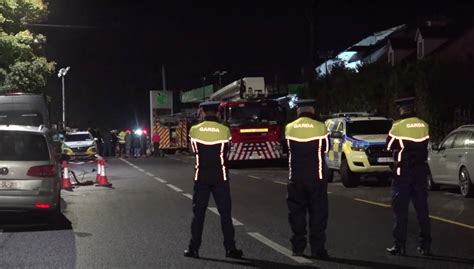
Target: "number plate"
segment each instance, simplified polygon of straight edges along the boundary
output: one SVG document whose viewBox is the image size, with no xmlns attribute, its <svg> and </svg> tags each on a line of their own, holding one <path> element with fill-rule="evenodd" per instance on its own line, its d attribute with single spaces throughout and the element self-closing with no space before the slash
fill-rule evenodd
<svg viewBox="0 0 474 269">
<path fill-rule="evenodd" d="M 392 157 L 382 157 L 384 158 L 379 158 L 378 157 L 377 162 L 382 163 L 390 163 L 394 161 Z"/>
<path fill-rule="evenodd" d="M 0 189 L 17 189 L 19 186 L 19 182 L 13 181 L 0 181 Z"/>
</svg>

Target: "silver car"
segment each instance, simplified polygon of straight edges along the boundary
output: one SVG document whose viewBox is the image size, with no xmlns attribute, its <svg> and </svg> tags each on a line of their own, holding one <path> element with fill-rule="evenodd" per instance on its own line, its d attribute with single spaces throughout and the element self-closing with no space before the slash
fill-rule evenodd
<svg viewBox="0 0 474 269">
<path fill-rule="evenodd" d="M 41 126 L 35 127 L 12 125 L 0 125 L 0 211 L 36 211 L 50 214 L 54 216 L 59 215 L 60 209 L 60 168 L 55 155 L 53 144 L 47 129 Z"/>
<path fill-rule="evenodd" d="M 474 197 L 474 125 L 464 125 L 454 130 L 445 137 L 439 145 L 434 144 L 429 154 L 428 161 L 431 173 L 429 180 L 430 189 L 436 189 L 440 185 L 452 185 L 460 187 L 461 194 L 465 197 Z"/>
</svg>

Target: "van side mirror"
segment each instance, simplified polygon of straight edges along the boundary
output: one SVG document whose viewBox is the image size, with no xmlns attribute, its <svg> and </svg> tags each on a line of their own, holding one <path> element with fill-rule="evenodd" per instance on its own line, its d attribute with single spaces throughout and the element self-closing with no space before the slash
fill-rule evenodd
<svg viewBox="0 0 474 269">
<path fill-rule="evenodd" d="M 336 132 L 332 132 L 330 136 L 332 137 L 330 138 L 342 138 L 343 136 L 342 132 L 338 131 L 334 131 Z"/>
</svg>

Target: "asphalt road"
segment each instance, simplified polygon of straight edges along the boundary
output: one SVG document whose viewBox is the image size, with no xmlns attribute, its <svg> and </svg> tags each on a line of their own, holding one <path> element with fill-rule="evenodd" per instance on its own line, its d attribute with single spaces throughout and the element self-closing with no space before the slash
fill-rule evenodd
<svg viewBox="0 0 474 269">
<path fill-rule="evenodd" d="M 333 259 L 325 261 L 291 257 L 289 240 L 290 232 L 287 220 L 286 193 L 286 167 L 258 167 L 231 169 L 231 186 L 237 246 L 244 250 L 245 260 L 225 259 L 219 219 L 213 202 L 209 203 L 200 260 L 183 257 L 182 252 L 187 246 L 190 234 L 193 163 L 192 157 L 178 154 L 164 158 L 110 159 L 107 163 L 107 177 L 114 187 L 79 186 L 72 192 L 62 191 L 62 218 L 53 224 L 42 217 L 6 214 L 0 214 L 0 268 L 235 268 L 242 267 L 271 268 L 474 268 L 474 199 L 464 199 L 453 188 L 430 193 L 430 205 L 433 234 L 433 257 L 421 257 L 416 254 L 417 225 L 415 214 L 411 212 L 409 226 L 408 257 L 388 256 L 383 249 L 392 243 L 391 232 L 393 218 L 390 203 L 390 189 L 386 186 L 379 186 L 371 180 L 354 189 L 345 189 L 337 180 L 329 186 L 330 213 L 327 246 Z M 94 164 L 70 165 L 81 181 L 95 180 Z"/>
</svg>

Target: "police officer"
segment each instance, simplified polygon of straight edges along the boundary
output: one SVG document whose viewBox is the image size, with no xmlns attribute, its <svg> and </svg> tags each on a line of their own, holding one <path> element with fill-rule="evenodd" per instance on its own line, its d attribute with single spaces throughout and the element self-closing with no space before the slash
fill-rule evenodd
<svg viewBox="0 0 474 269">
<path fill-rule="evenodd" d="M 428 190 L 426 177 L 429 170 L 426 162 L 428 153 L 429 131 L 427 123 L 416 117 L 414 105 L 415 97 L 402 98 L 395 101 L 398 107 L 400 113 L 401 119 L 394 123 L 387 139 L 387 150 L 393 150 L 394 160 L 392 188 L 392 207 L 394 211 L 395 223 L 393 230 L 394 245 L 385 251 L 393 255 L 404 255 L 407 232 L 408 209 L 410 200 L 412 201 L 416 212 L 420 229 L 418 252 L 423 255 L 430 255 L 431 237 L 430 224 L 428 208 Z"/>
<path fill-rule="evenodd" d="M 230 192 L 228 170 L 226 166 L 226 158 L 228 147 L 231 137 L 229 128 L 219 123 L 217 113 L 219 102 L 205 102 L 200 105 L 202 116 L 204 116 L 204 121 L 194 126 L 190 130 L 190 138 L 193 151 L 196 155 L 196 168 L 194 180 L 193 211 L 194 215 L 191 226 L 191 232 L 192 236 L 188 248 L 183 254 L 187 257 L 199 258 L 199 252 L 205 215 L 211 193 L 212 193 L 220 215 L 222 229 L 224 237 L 225 257 L 237 258 L 241 258 L 243 254 L 242 250 L 237 249 L 235 245 L 234 234 L 235 234 L 231 216 L 231 197 Z"/>
<path fill-rule="evenodd" d="M 324 173 L 325 162 L 324 155 L 328 149 L 328 133 L 325 125 L 322 123 L 313 119 L 315 112 L 314 105 L 316 100 L 301 100 L 297 102 L 297 109 L 298 119 L 290 123 L 286 127 L 285 134 L 289 149 L 289 182 L 287 188 L 287 203 L 289 211 L 289 222 L 292 231 L 292 235 L 290 239 L 294 256 L 302 256 L 304 252 L 307 242 L 306 236 L 307 232 L 307 214 L 309 214 L 309 241 L 311 248 L 311 257 L 319 259 L 323 259 L 328 258 L 328 254 L 325 248 L 327 219 L 328 221 L 328 208 L 327 185 Z"/>
</svg>

